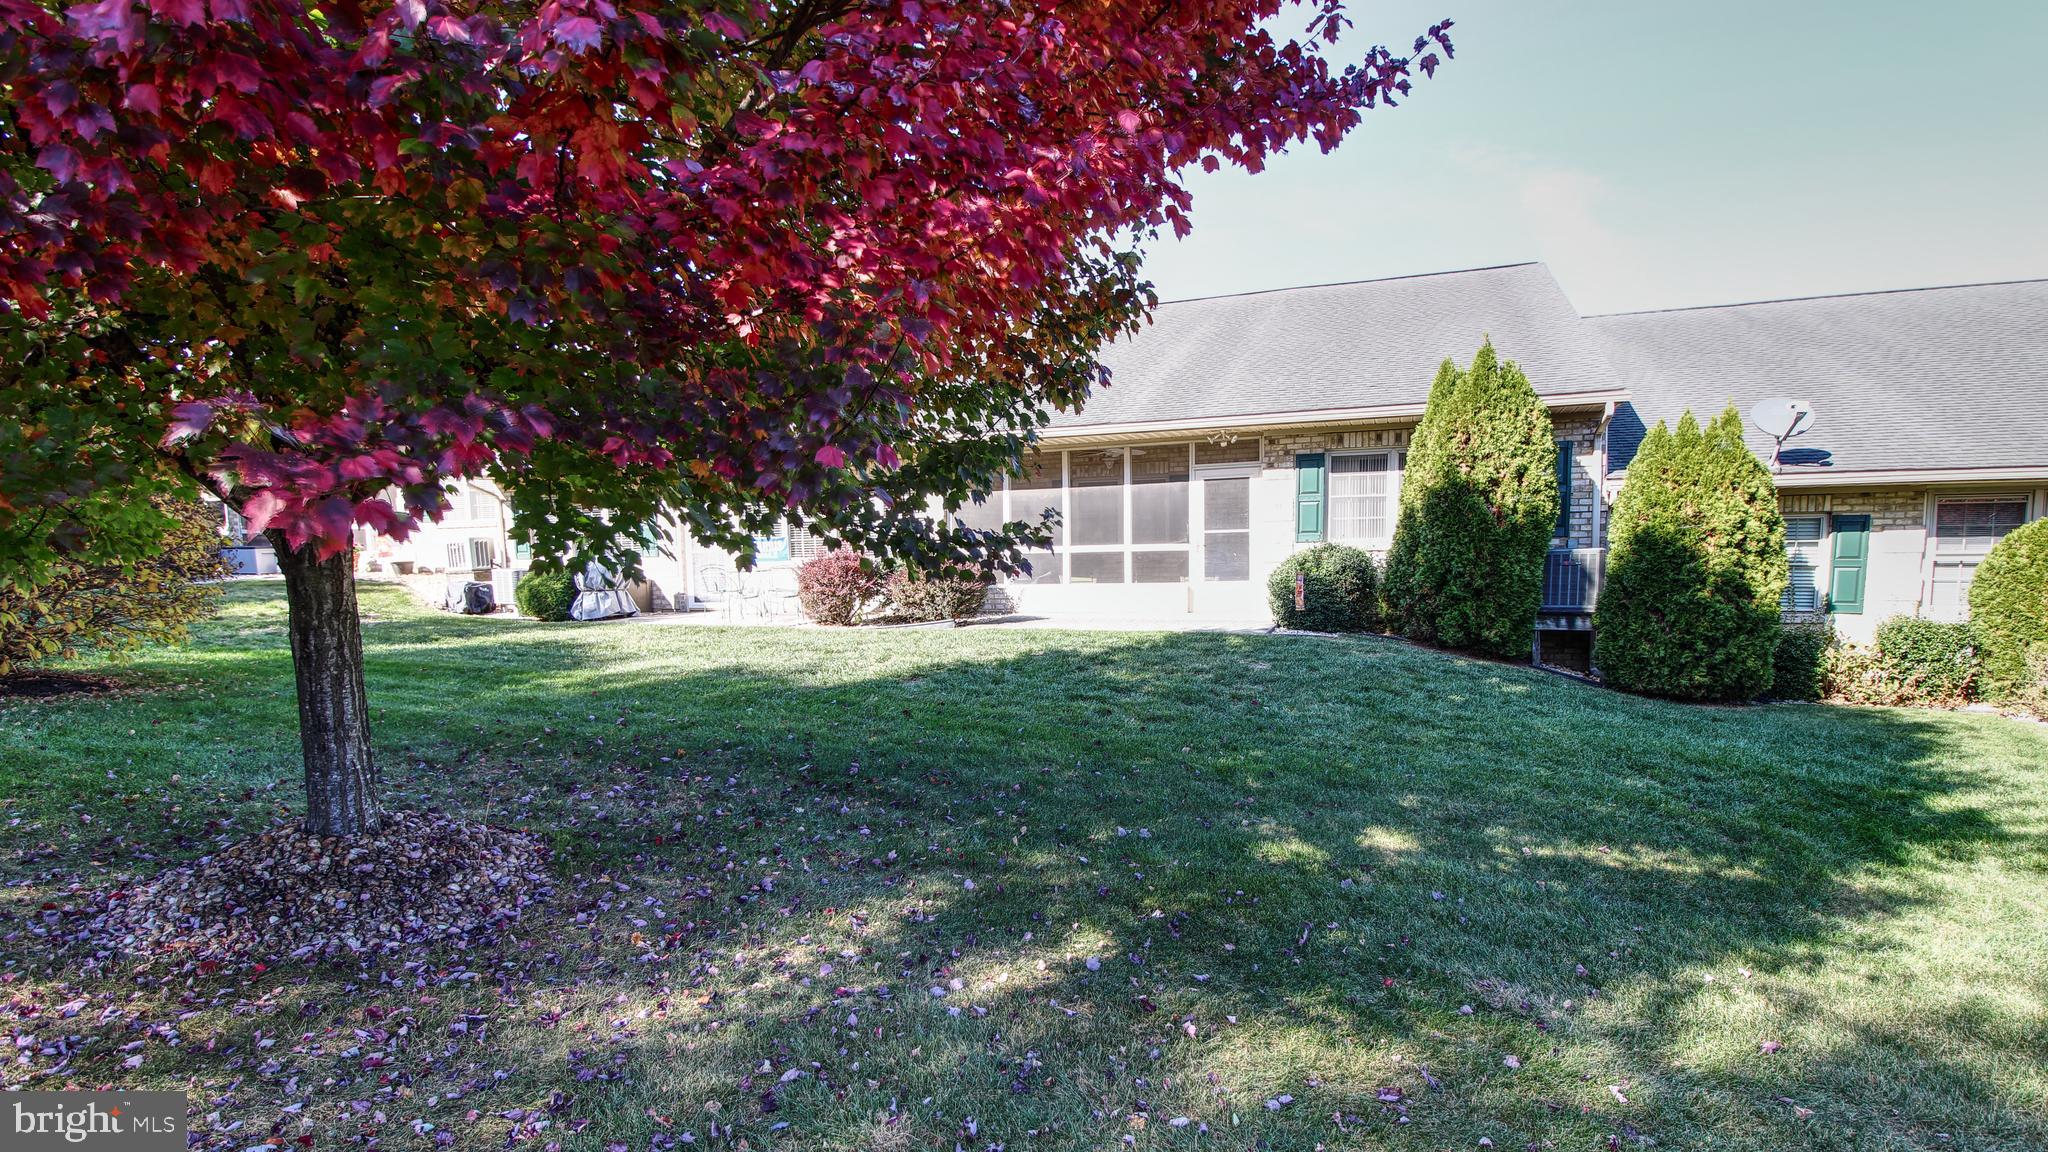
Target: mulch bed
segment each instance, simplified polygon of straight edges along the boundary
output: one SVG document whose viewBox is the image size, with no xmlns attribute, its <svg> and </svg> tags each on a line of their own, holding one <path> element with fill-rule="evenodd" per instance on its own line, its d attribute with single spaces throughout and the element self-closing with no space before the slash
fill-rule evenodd
<svg viewBox="0 0 2048 1152">
<path fill-rule="evenodd" d="M 26 672 L 0 677 L 0 698 L 17 698 L 36 699 L 108 692 L 121 687 L 118 682 L 110 678 L 84 674 L 45 672 Z"/>
<path fill-rule="evenodd" d="M 551 889 L 544 846 L 530 834 L 431 813 L 390 813 L 382 830 L 372 836 L 349 840 L 312 836 L 295 826 L 269 831 L 125 889 L 104 892 L 67 920 L 78 927 L 65 933 L 71 943 L 93 953 L 95 962 L 167 960 L 213 964 L 334 959 L 436 945 L 464 948 L 490 943 L 526 909 L 546 899 Z"/>
</svg>

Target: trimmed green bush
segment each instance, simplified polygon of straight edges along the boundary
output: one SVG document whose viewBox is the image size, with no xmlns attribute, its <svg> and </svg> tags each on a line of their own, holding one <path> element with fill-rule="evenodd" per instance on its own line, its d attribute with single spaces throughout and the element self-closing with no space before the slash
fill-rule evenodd
<svg viewBox="0 0 2048 1152">
<path fill-rule="evenodd" d="M 1976 568 L 1970 590 L 1971 619 L 1981 640 L 1987 694 L 1996 699 L 2010 696 L 2028 685 L 2028 653 L 2037 646 L 2048 646 L 2048 520 L 2036 520 L 2005 535 Z"/>
<path fill-rule="evenodd" d="M 883 579 L 871 563 L 850 548 L 839 548 L 815 557 L 803 564 L 798 572 L 798 599 L 807 617 L 815 623 L 830 626 L 848 626 L 858 623 L 868 606 L 882 595 Z"/>
<path fill-rule="evenodd" d="M 1376 631 L 1380 624 L 1377 568 L 1371 554 L 1349 546 L 1325 543 L 1294 553 L 1282 561 L 1269 579 L 1269 597 L 1276 624 L 1286 629 L 1322 632 Z M 1301 586 L 1301 608 L 1296 607 L 1297 577 Z"/>
<path fill-rule="evenodd" d="M 1439 370 L 1424 416 L 1411 440 L 1386 582 L 1388 619 L 1411 639 L 1503 657 L 1526 657 L 1540 604 L 1544 561 L 1559 517 L 1554 432 L 1549 413 L 1524 373 L 1512 361 L 1500 361 L 1488 340 L 1462 373 L 1447 361 Z"/>
<path fill-rule="evenodd" d="M 1826 663 L 1829 651 L 1836 641 L 1830 627 L 1823 622 L 1803 621 L 1785 625 L 1781 630 L 1774 653 L 1770 695 L 1779 700 L 1816 701 L 1822 698 L 1826 689 Z"/>
<path fill-rule="evenodd" d="M 573 578 L 566 572 L 550 570 L 533 570 L 520 577 L 514 589 L 514 602 L 520 613 L 542 621 L 557 622 L 570 620 L 570 610 L 576 595 Z"/>
<path fill-rule="evenodd" d="M 1595 662 L 1607 683 L 1622 690 L 1677 699 L 1730 701 L 1754 699 L 1770 689 L 1780 634 L 1780 600 L 1789 578 L 1782 523 L 1769 470 L 1743 445 L 1741 416 L 1732 405 L 1703 430 L 1688 411 L 1673 432 L 1660 422 L 1646 437 L 1630 465 L 1611 517 L 1608 571 L 1595 616 Z"/>
<path fill-rule="evenodd" d="M 884 594 L 895 613 L 911 621 L 926 622 L 969 619 L 980 615 L 991 580 L 981 575 L 935 574 L 921 573 L 905 568 L 890 573 L 884 587 Z"/>
<path fill-rule="evenodd" d="M 1881 623 L 1874 635 L 1878 666 L 1886 676 L 1900 686 L 1900 696 L 1906 701 L 1936 704 L 1959 704 L 1972 698 L 1981 670 L 1976 631 L 1970 623 L 1937 621 L 1907 616 L 1895 616 Z"/>
<path fill-rule="evenodd" d="M 2048 644 L 2039 644 L 2030 649 L 2025 664 L 2025 672 L 2021 683 L 2002 697 L 2002 702 L 2010 706 L 2048 720 Z"/>
</svg>

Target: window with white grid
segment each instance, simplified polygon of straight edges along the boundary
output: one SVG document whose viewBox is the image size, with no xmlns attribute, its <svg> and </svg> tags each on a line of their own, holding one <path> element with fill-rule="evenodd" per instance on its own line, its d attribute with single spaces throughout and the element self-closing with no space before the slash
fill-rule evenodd
<svg viewBox="0 0 2048 1152">
<path fill-rule="evenodd" d="M 1395 492 L 1399 474 L 1394 470 L 1391 454 L 1381 453 L 1332 455 L 1329 465 L 1329 539 L 1383 545 L 1392 535 Z"/>
</svg>

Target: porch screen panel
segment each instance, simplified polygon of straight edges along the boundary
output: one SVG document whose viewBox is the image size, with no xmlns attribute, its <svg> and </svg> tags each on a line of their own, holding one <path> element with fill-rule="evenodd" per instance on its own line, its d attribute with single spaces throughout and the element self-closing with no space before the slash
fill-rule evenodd
<svg viewBox="0 0 2048 1152">
<path fill-rule="evenodd" d="M 1076 451 L 1069 454 L 1069 493 L 1072 504 L 1069 532 L 1070 543 L 1075 546 L 1123 545 L 1125 541 L 1124 506 L 1124 454 L 1121 449 Z"/>
<path fill-rule="evenodd" d="M 1064 455 L 1058 452 L 1034 452 L 1026 458 L 1023 473 L 1011 479 L 1008 486 L 1008 511 L 1011 519 L 1037 524 L 1048 511 L 1056 514 L 1060 521 L 1052 529 L 1052 543 L 1055 548 L 1065 542 Z M 1033 549 L 1025 555 L 1031 566 L 1030 575 L 1013 577 L 1013 581 L 1041 584 L 1062 583 L 1062 560 L 1052 549 Z"/>
<path fill-rule="evenodd" d="M 1389 513 L 1392 474 L 1388 454 L 1333 456 L 1330 461 L 1330 538 L 1340 540 L 1380 541 L 1391 536 Z"/>
<path fill-rule="evenodd" d="M 1074 552 L 1067 556 L 1070 582 L 1078 584 L 1093 583 L 1124 583 L 1124 567 L 1126 554 L 1122 551 L 1101 552 Z"/>
<path fill-rule="evenodd" d="M 1004 512 L 1004 492 L 999 488 L 982 501 L 977 502 L 971 499 L 960 508 L 956 515 L 969 528 L 986 531 L 998 530 L 1006 520 Z"/>
<path fill-rule="evenodd" d="M 1203 480 L 1203 579 L 1211 581 L 1241 581 L 1250 579 L 1250 481 L 1244 477 L 1221 477 Z"/>
<path fill-rule="evenodd" d="M 1151 445 L 1131 449 L 1131 495 L 1132 539 L 1134 544 L 1186 544 L 1189 539 L 1189 446 L 1185 444 Z"/>
</svg>

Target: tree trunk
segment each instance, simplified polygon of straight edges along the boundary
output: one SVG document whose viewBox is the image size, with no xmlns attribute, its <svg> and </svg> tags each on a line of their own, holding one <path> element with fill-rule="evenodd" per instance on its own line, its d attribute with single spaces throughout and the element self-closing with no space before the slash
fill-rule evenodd
<svg viewBox="0 0 2048 1152">
<path fill-rule="evenodd" d="M 376 779 L 370 737 L 352 548 L 322 560 L 312 548 L 294 551 L 277 531 L 269 534 L 286 581 L 290 638 L 295 672 L 307 802 L 306 830 L 322 836 L 359 836 L 375 831 L 383 818 L 375 792 Z"/>
</svg>

